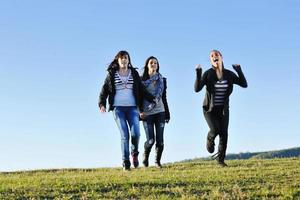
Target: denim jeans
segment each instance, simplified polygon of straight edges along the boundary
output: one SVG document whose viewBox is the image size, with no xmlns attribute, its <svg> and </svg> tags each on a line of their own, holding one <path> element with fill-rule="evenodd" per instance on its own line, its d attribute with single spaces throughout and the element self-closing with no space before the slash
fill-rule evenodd
<svg viewBox="0 0 300 200">
<path fill-rule="evenodd" d="M 147 116 L 145 121 L 143 121 L 143 125 L 145 130 L 147 140 L 145 143 L 145 147 L 150 148 L 150 150 L 156 140 L 156 146 L 159 147 L 163 146 L 164 144 L 163 136 L 165 123 L 165 113 L 163 112 L 155 114 L 154 114 Z M 154 132 L 154 128 L 155 130 L 155 135 Z"/>
<path fill-rule="evenodd" d="M 138 147 L 140 135 L 139 118 L 139 113 L 136 106 L 118 106 L 114 108 L 113 112 L 114 118 L 119 129 L 121 136 L 121 143 L 122 157 L 123 161 L 125 160 L 129 160 L 129 134 L 130 136 L 131 134 L 131 153 L 137 153 L 138 151 Z M 130 135 L 129 133 L 129 129 L 130 131 Z"/>
</svg>

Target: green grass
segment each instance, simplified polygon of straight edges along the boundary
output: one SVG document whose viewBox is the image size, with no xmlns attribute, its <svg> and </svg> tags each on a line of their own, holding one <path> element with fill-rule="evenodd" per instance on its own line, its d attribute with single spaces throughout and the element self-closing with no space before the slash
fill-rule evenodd
<svg viewBox="0 0 300 200">
<path fill-rule="evenodd" d="M 22 172 L 4 173 L 0 173 L 0 199 L 112 199 L 168 199 L 172 198 L 183 199 L 300 199 L 300 158 L 287 158 L 289 159 L 249 160 L 237 160 L 227 161 L 229 167 L 225 168 L 221 168 L 216 165 L 214 161 L 204 161 L 180 163 L 165 165 L 163 169 L 157 169 L 153 167 L 133 169 L 129 172 L 123 172 L 121 168 L 81 169 L 43 170 Z"/>
</svg>

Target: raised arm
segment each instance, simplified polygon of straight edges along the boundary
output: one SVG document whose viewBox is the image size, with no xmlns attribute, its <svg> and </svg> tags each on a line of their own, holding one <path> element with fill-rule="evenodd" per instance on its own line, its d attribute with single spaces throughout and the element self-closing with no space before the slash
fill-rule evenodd
<svg viewBox="0 0 300 200">
<path fill-rule="evenodd" d="M 238 85 L 244 88 L 247 88 L 248 85 L 245 77 L 243 73 L 240 65 L 238 64 L 234 64 L 232 65 L 234 70 L 237 72 L 238 76 L 237 76 L 233 73 L 232 72 L 233 76 L 233 83 Z"/>
<path fill-rule="evenodd" d="M 201 89 L 202 91 L 202 89 L 206 83 L 206 75 L 205 73 L 202 77 L 202 68 L 200 64 L 199 63 L 196 67 L 196 79 L 194 84 L 194 88 L 195 92 L 199 92 Z"/>
</svg>

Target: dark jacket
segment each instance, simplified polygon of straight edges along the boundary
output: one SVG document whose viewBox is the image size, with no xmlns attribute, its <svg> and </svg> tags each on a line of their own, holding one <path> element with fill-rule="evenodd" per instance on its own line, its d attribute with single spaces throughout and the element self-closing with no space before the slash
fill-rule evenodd
<svg viewBox="0 0 300 200">
<path fill-rule="evenodd" d="M 112 68 L 108 72 L 108 74 L 102 87 L 99 97 L 98 105 L 99 107 L 104 106 L 106 109 L 106 100 L 108 96 L 109 107 L 108 111 L 109 111 L 113 110 L 114 98 L 116 92 L 114 83 L 115 75 L 116 70 Z M 136 103 L 141 112 L 143 111 L 143 107 L 142 102 L 143 104 L 143 98 L 145 98 L 149 101 L 151 102 L 155 102 L 155 97 L 148 92 L 147 91 L 142 83 L 138 73 L 134 68 L 130 67 L 127 68 L 131 70 L 131 71 L 134 82 L 133 85 L 133 92 Z"/>
<path fill-rule="evenodd" d="M 170 115 L 167 99 L 167 93 L 166 95 L 167 91 L 166 93 L 167 86 L 167 82 L 166 78 L 163 78 L 164 86 L 164 88 L 162 96 L 162 100 L 164 105 L 165 113 L 165 119 L 167 123 L 170 119 Z"/>
<path fill-rule="evenodd" d="M 200 68 L 201 69 L 196 69 L 196 73 L 197 75 L 194 87 L 195 92 L 199 92 L 206 84 L 206 92 L 203 104 L 203 108 L 204 112 L 211 112 L 214 106 L 215 88 L 214 90 L 215 84 L 218 80 L 215 70 L 212 68 L 208 69 L 202 76 L 202 69 Z M 223 69 L 223 79 L 227 80 L 228 82 L 228 87 L 227 92 L 225 96 L 224 108 L 223 112 L 228 112 L 229 108 L 229 97 L 232 92 L 233 88 L 233 84 L 236 84 L 242 87 L 246 88 L 247 86 L 247 82 L 240 67 L 234 67 L 235 71 L 237 72 L 238 76 L 234 73 L 231 71 L 224 68 Z"/>
</svg>

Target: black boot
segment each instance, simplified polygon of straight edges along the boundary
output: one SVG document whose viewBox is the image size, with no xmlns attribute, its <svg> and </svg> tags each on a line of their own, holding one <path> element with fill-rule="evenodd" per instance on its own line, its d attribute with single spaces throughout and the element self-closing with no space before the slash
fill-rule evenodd
<svg viewBox="0 0 300 200">
<path fill-rule="evenodd" d="M 130 170 L 130 166 L 131 164 L 129 160 L 124 160 L 122 166 L 123 164 L 123 170 L 125 171 L 129 171 Z"/>
<path fill-rule="evenodd" d="M 161 161 L 160 163 L 161 159 L 161 158 L 164 147 L 163 145 L 159 146 L 156 146 L 156 152 L 155 163 L 156 167 L 161 168 L 162 168 Z"/>
<path fill-rule="evenodd" d="M 207 139 L 206 146 L 207 150 L 209 153 L 213 153 L 215 149 L 215 146 L 214 139 L 213 139 L 208 136 L 207 135 Z"/>
<path fill-rule="evenodd" d="M 224 162 L 226 154 L 226 147 L 221 145 L 219 145 L 218 154 L 217 159 L 216 159 L 219 166 L 223 167 L 227 167 L 228 165 Z"/>
<path fill-rule="evenodd" d="M 139 152 L 132 152 L 131 154 L 132 158 L 132 161 L 134 168 L 138 168 L 139 164 L 138 157 Z"/>
<path fill-rule="evenodd" d="M 142 162 L 145 167 L 148 167 L 149 165 L 149 157 L 151 150 L 152 144 L 150 147 L 147 142 L 145 142 L 144 147 L 143 162 Z"/>
</svg>

